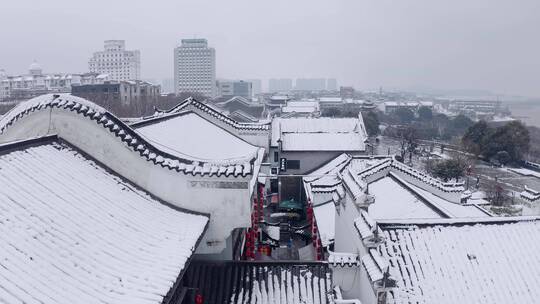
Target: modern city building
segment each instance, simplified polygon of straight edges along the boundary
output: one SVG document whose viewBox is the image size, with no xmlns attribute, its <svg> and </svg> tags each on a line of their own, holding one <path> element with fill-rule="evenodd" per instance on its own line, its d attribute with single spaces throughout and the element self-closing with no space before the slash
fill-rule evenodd
<svg viewBox="0 0 540 304">
<path fill-rule="evenodd" d="M 326 89 L 326 79 L 322 78 L 299 78 L 297 79 L 296 80 L 295 88 L 296 90 L 307 91 L 321 91 Z"/>
<path fill-rule="evenodd" d="M 61 73 L 47 74 L 43 73 L 41 66 L 35 62 L 30 65 L 28 74 L 11 76 L 3 74 L 0 78 L 0 100 L 24 100 L 48 93 L 70 93 L 72 85 L 91 84 L 102 83 L 108 80 L 108 74 L 87 73 L 83 74 L 67 74 Z"/>
<path fill-rule="evenodd" d="M 89 62 L 89 68 L 90 72 L 101 73 L 105 73 L 109 75 L 111 80 L 123 81 L 130 80 L 139 80 L 141 76 L 140 73 L 140 50 L 125 50 L 125 40 L 106 40 L 104 43 L 104 51 L 95 52 Z"/>
<path fill-rule="evenodd" d="M 208 47 L 207 39 L 181 39 L 181 45 L 174 50 L 174 75 L 175 93 L 178 94 L 184 92 L 198 93 L 210 97 L 216 97 L 216 73 L 215 48 Z"/>
<path fill-rule="evenodd" d="M 160 95 L 160 86 L 143 81 L 106 81 L 106 82 L 98 84 L 72 85 L 72 95 L 78 96 L 90 100 L 103 106 L 113 105 L 116 104 L 129 105 L 135 102 L 155 103 Z"/>
<path fill-rule="evenodd" d="M 355 93 L 355 89 L 351 86 L 341 86 L 340 89 L 340 97 L 345 98 L 354 98 Z"/>
<path fill-rule="evenodd" d="M 283 78 L 281 79 L 270 79 L 269 82 L 269 93 L 283 92 L 287 92 L 292 90 L 293 86 L 293 82 L 292 79 L 287 79 Z"/>
<path fill-rule="evenodd" d="M 174 79 L 172 78 L 166 78 L 161 80 L 161 90 L 162 94 L 168 94 L 173 93 L 175 92 Z"/>
<path fill-rule="evenodd" d="M 246 79 L 247 82 L 251 82 L 252 83 L 252 87 L 253 95 L 258 95 L 262 93 L 262 83 L 261 79 Z"/>
<path fill-rule="evenodd" d="M 253 95 L 252 83 L 242 80 L 238 81 L 220 80 L 218 84 L 219 95 L 223 97 L 229 97 L 238 96 L 246 98 L 251 99 Z"/>
<path fill-rule="evenodd" d="M 328 80 L 327 78 L 326 89 L 326 90 L 331 91 L 337 91 L 337 80 L 334 78 L 329 78 Z"/>
</svg>

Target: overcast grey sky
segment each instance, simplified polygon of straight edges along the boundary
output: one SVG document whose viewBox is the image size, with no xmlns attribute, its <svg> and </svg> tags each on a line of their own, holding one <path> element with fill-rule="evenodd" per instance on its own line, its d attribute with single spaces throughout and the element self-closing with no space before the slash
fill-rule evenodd
<svg viewBox="0 0 540 304">
<path fill-rule="evenodd" d="M 182 38 L 207 38 L 217 53 L 217 76 L 222 78 L 335 77 L 342 85 L 353 85 L 361 90 L 382 87 L 408 88 L 417 86 L 447 89 L 484 89 L 504 94 L 540 96 L 540 0 L 370 0 L 329 1 L 309 0 L 228 1 L 138 0 L 95 0 L 89 1 L 67 0 L 0 0 L 0 26 L 3 30 L 0 40 L 0 67 L 10 74 L 23 73 L 35 58 L 47 72 L 85 72 L 92 52 L 101 49 L 105 39 L 125 39 L 128 49 L 141 49 L 143 78 L 172 78 L 172 51 Z"/>
</svg>

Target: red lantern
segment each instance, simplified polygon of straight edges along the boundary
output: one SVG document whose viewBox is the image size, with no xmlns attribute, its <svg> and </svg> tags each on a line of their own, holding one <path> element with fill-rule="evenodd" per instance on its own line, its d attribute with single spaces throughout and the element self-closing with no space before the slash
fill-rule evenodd
<svg viewBox="0 0 540 304">
<path fill-rule="evenodd" d="M 195 303 L 198 304 L 202 304 L 204 303 L 204 299 L 202 295 L 201 294 L 197 294 L 195 297 Z"/>
</svg>

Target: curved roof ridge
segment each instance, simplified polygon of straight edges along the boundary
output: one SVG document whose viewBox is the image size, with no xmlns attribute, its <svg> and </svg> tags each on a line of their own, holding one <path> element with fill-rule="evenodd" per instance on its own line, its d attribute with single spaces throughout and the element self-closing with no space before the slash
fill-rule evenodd
<svg viewBox="0 0 540 304">
<path fill-rule="evenodd" d="M 232 126 L 233 128 L 243 130 L 270 130 L 270 122 L 255 122 L 253 123 L 239 122 L 235 120 L 216 109 L 211 106 L 197 100 L 191 97 L 189 97 L 177 105 L 170 109 L 166 111 L 157 111 L 158 113 L 163 114 L 173 114 L 183 110 L 190 106 L 195 108 L 212 116 L 228 125 Z"/>
<path fill-rule="evenodd" d="M 122 121 L 102 107 L 91 102 L 85 99 L 67 94 L 47 94 L 29 100 L 18 105 L 0 119 L 0 135 L 4 133 L 7 129 L 17 121 L 27 115 L 33 112 L 50 108 L 55 108 L 67 110 L 78 114 L 93 121 L 102 126 L 117 137 L 124 143 L 134 151 L 139 153 L 141 157 L 156 164 L 168 169 L 187 174 L 214 175 L 218 176 L 222 175 L 245 176 L 253 172 L 257 155 L 252 159 L 213 161 L 204 161 L 197 159 L 182 158 L 165 152 L 150 143 L 143 137 Z"/>
</svg>

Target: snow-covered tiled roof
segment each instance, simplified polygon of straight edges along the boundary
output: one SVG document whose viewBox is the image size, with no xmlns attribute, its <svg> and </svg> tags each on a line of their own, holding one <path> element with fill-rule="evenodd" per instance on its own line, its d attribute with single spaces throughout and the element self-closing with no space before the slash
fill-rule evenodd
<svg viewBox="0 0 540 304">
<path fill-rule="evenodd" d="M 365 141 L 367 137 L 363 121 L 360 117 L 356 118 L 277 118 L 273 119 L 272 123 L 271 146 L 277 147 L 281 141 L 283 151 L 344 151 L 357 152 L 365 150 Z"/>
<path fill-rule="evenodd" d="M 525 190 L 520 193 L 520 196 L 523 198 L 527 200 L 532 202 L 538 200 L 540 200 L 540 191 L 537 191 L 528 187 L 525 184 L 524 189 Z"/>
<path fill-rule="evenodd" d="M 319 110 L 315 107 L 305 106 L 288 106 L 290 105 L 282 107 L 281 112 L 286 113 L 312 113 L 317 111 Z"/>
<path fill-rule="evenodd" d="M 370 217 L 366 211 L 361 210 L 360 215 L 360 217 L 355 220 L 354 224 L 361 238 L 364 239 L 370 238 L 374 236 L 374 232 L 376 231 L 377 227 L 376 222 Z"/>
<path fill-rule="evenodd" d="M 335 236 L 335 215 L 336 211 L 334 203 L 331 201 L 326 203 L 318 205 L 313 207 L 314 214 L 321 241 L 321 245 L 325 247 L 333 243 Z"/>
<path fill-rule="evenodd" d="M 119 140 L 123 142 L 131 149 L 139 153 L 141 157 L 165 168 L 186 174 L 240 176 L 246 176 L 252 173 L 254 169 L 256 157 L 249 161 L 241 160 L 230 160 L 224 159 L 208 161 L 199 159 L 194 157 L 181 157 L 165 152 L 160 148 L 148 141 L 138 133 L 115 116 L 108 112 L 103 108 L 93 103 L 82 98 L 66 94 L 56 95 L 51 94 L 38 97 L 22 103 L 3 116 L 0 122 L 0 135 L 20 119 L 35 111 L 42 111 L 50 109 L 61 109 L 80 115 L 81 119 L 89 119 L 94 121 L 116 136 Z"/>
<path fill-rule="evenodd" d="M 343 102 L 343 99 L 340 97 L 320 97 L 319 100 L 320 103 L 339 103 Z"/>
<path fill-rule="evenodd" d="M 349 168 L 345 169 L 341 176 L 344 184 L 351 194 L 353 199 L 356 199 L 366 192 L 367 188 L 367 183 L 362 180 L 357 176 L 357 172 L 349 167 Z"/>
<path fill-rule="evenodd" d="M 358 254 L 351 253 L 347 253 L 335 252 L 329 251 L 328 262 L 330 264 L 334 266 L 342 266 L 340 267 L 348 266 L 350 267 L 355 266 L 359 266 L 361 262 L 359 257 Z"/>
<path fill-rule="evenodd" d="M 319 105 L 318 101 L 307 101 L 304 100 L 300 101 L 289 101 L 287 102 L 287 106 L 292 107 L 308 107 L 317 109 Z"/>
<path fill-rule="evenodd" d="M 402 185 L 398 180 L 390 176 L 387 176 L 369 184 L 369 192 L 375 196 L 375 203 L 369 206 L 369 214 L 376 219 L 391 219 L 414 218 L 441 218 L 441 216 L 437 211 L 437 209 L 433 209 L 428 205 L 417 195 Z"/>
<path fill-rule="evenodd" d="M 180 157 L 205 160 L 210 161 L 228 160 L 232 162 L 239 163 L 245 162 L 249 164 L 251 160 L 257 158 L 259 148 L 248 143 L 194 113 L 187 112 L 164 119 L 152 124 L 142 125 L 135 130 L 164 151 Z"/>
<path fill-rule="evenodd" d="M 401 219 L 408 218 L 425 219 L 423 218 L 460 217 L 476 218 L 492 216 L 491 214 L 475 204 L 458 204 L 439 197 L 400 177 L 396 172 L 407 172 L 402 175 L 414 177 L 420 182 L 451 192 L 456 192 L 463 187 L 462 183 L 445 183 L 412 168 L 405 166 L 389 156 L 354 156 L 344 153 L 329 162 L 320 168 L 308 174 L 303 179 L 306 196 L 312 201 L 315 206 L 331 201 L 339 203 L 347 191 L 357 205 L 364 207 L 369 206 L 369 215 L 376 220 Z M 365 219 L 358 218 L 355 223 L 356 227 L 365 243 L 372 246 L 378 242 L 373 237 L 374 225 L 367 225 Z M 319 226 L 319 235 L 334 236 L 336 228 L 326 224 Z M 318 223 L 320 217 L 327 224 L 330 215 L 334 223 L 335 210 L 331 213 L 327 208 L 325 216 L 321 212 L 314 217 Z M 331 243 L 331 238 L 325 237 L 326 243 Z M 362 196 L 367 190 L 368 196 Z M 335 205 L 329 203 L 326 207 Z"/>
<path fill-rule="evenodd" d="M 242 110 L 236 110 L 232 112 L 228 115 L 232 118 L 235 119 L 240 118 L 238 119 L 242 119 L 238 121 L 240 122 L 252 122 L 254 123 L 259 121 L 261 119 L 259 119 L 248 113 Z"/>
<path fill-rule="evenodd" d="M 390 294 L 389 303 L 536 303 L 540 297 L 540 262 L 538 256 L 538 244 L 540 244 L 540 218 L 504 218 L 478 223 L 476 221 L 464 222 L 448 220 L 402 224 L 385 223 L 381 226 L 387 240 L 381 247 L 380 252 L 385 260 L 389 262 L 391 275 L 396 281 L 397 287 Z"/>
<path fill-rule="evenodd" d="M 52 137 L 34 140 L 1 146 L 0 158 L 0 252 L 0 303 L 161 303 L 171 290 L 194 251 L 208 223 L 208 217 L 174 209 L 108 171 L 73 148 Z"/>
<path fill-rule="evenodd" d="M 463 218 L 467 217 L 471 218 L 491 216 L 489 212 L 479 206 L 472 204 L 458 204 L 450 202 L 444 199 L 437 196 L 432 193 L 412 184 L 401 179 L 397 176 L 392 173 L 390 173 L 393 177 L 409 188 L 411 190 L 418 196 L 429 203 L 433 207 L 441 214 L 443 214 L 447 217 L 454 217 Z"/>
<path fill-rule="evenodd" d="M 389 270 L 389 264 L 376 249 L 370 249 L 368 254 L 361 257 L 362 263 L 367 272 L 370 279 L 373 283 L 380 281 L 384 278 L 384 274 Z"/>
<path fill-rule="evenodd" d="M 333 294 L 332 272 L 328 264 L 323 262 L 287 261 L 257 261 L 253 262 L 237 261 L 226 262 L 212 261 L 193 261 L 184 277 L 189 282 L 191 287 L 195 287 L 204 299 L 204 303 L 212 304 L 223 303 L 236 303 L 240 304 L 251 303 L 281 304 L 296 303 L 328 304 L 334 303 Z"/>
<path fill-rule="evenodd" d="M 255 130 L 262 131 L 270 129 L 270 122 L 260 122 L 252 123 L 240 122 L 236 121 L 210 105 L 200 102 L 191 97 L 186 99 L 182 102 L 171 109 L 167 111 L 158 111 L 153 117 L 148 117 L 149 119 L 159 117 L 164 115 L 168 115 L 188 110 L 195 110 L 199 112 L 199 113 L 203 113 L 221 121 L 226 124 L 236 129 L 241 130 Z"/>
</svg>

